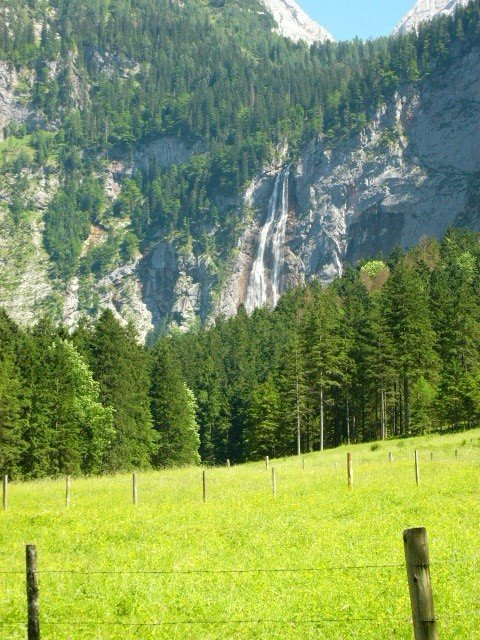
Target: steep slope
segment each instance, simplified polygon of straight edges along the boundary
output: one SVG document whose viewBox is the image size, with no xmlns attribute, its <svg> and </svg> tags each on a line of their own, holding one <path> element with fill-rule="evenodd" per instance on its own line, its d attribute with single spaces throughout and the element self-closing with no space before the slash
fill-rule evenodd
<svg viewBox="0 0 480 640">
<path fill-rule="evenodd" d="M 296 42 L 302 40 L 310 44 L 316 42 L 333 41 L 333 38 L 329 32 L 309 17 L 306 12 L 302 10 L 294 0 L 261 0 L 264 5 L 274 18 L 277 24 L 278 33 Z"/>
<path fill-rule="evenodd" d="M 24 324 L 46 314 L 73 327 L 84 313 L 94 318 L 107 306 L 121 319 L 134 322 L 141 336 L 175 325 L 184 329 L 222 313 L 233 314 L 240 303 L 273 305 L 286 288 L 313 278 L 328 280 L 342 271 L 346 262 L 416 241 L 422 234 L 441 235 L 451 223 L 478 227 L 478 123 L 480 2 L 461 12 L 455 22 L 446 17 L 407 37 L 307 47 L 278 36 L 273 19 L 258 0 L 194 0 L 182 4 L 161 0 L 112 1 L 107 8 L 96 0 L 56 0 L 55 5 L 9 0 L 9 21 L 0 40 L 0 115 L 3 139 L 0 144 L 0 304 Z M 97 30 L 99 20 L 109 28 Z"/>
<path fill-rule="evenodd" d="M 458 58 L 450 67 L 418 85 L 405 85 L 377 114 L 372 123 L 360 133 L 332 147 L 322 139 L 313 140 L 304 149 L 290 180 L 289 212 L 280 287 L 281 291 L 315 278 L 327 282 L 342 273 L 346 264 L 379 254 L 386 256 L 398 245 L 406 248 L 415 244 L 424 236 L 441 238 L 450 227 L 455 226 L 480 230 L 480 155 L 478 151 L 480 138 L 480 47 L 476 46 L 467 56 Z M 258 266 L 258 239 L 265 227 L 249 226 L 239 242 L 236 262 L 220 299 L 217 312 L 231 316 L 243 302 L 249 309 L 251 274 Z M 247 196 L 250 205 L 260 213 L 257 219 L 268 221 L 269 200 L 283 169 L 273 167 L 253 184 Z M 263 282 L 269 306 L 274 304 L 274 256 L 271 248 L 264 259 L 263 272 L 257 280 Z M 277 207 L 280 216 L 282 204 L 279 200 Z"/>
<path fill-rule="evenodd" d="M 417 0 L 416 4 L 396 26 L 392 33 L 397 34 L 406 33 L 417 29 L 420 24 L 424 22 L 432 19 L 441 15 L 450 15 L 460 6 L 466 6 L 471 0 Z"/>
</svg>

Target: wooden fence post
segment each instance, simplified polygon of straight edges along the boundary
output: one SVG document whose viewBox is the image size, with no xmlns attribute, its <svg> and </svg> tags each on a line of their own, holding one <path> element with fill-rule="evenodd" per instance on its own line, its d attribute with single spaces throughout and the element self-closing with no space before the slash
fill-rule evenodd
<svg viewBox="0 0 480 640">
<path fill-rule="evenodd" d="M 202 479 L 203 500 L 204 503 L 206 503 L 207 499 L 207 493 L 206 476 L 206 472 L 207 471 L 203 470 Z"/>
<path fill-rule="evenodd" d="M 406 564 L 412 611 L 412 616 L 415 640 L 438 640 L 438 634 L 435 616 L 433 596 L 430 573 L 430 564 L 427 532 L 425 528 L 406 529 L 403 535 L 404 541 Z"/>
<path fill-rule="evenodd" d="M 35 545 L 26 545 L 26 580 L 28 621 L 27 632 L 28 640 L 40 640 L 39 605 L 39 592 L 37 574 L 37 554 Z"/>
<path fill-rule="evenodd" d="M 227 468 L 230 468 L 231 466 L 230 459 L 227 459 Z"/>
<path fill-rule="evenodd" d="M 277 494 L 277 488 L 276 471 L 274 467 L 272 467 L 272 491 L 275 498 Z"/>
<path fill-rule="evenodd" d="M 458 459 L 458 449 L 456 449 L 455 452 L 455 458 Z"/>
<path fill-rule="evenodd" d="M 269 468 L 269 456 L 266 456 L 265 459 L 265 463 L 266 469 L 268 472 Z"/>
<path fill-rule="evenodd" d="M 3 509 L 7 511 L 8 505 L 8 475 L 4 475 L 3 478 Z"/>
<path fill-rule="evenodd" d="M 353 462 L 352 455 L 351 453 L 347 453 L 347 469 L 348 483 L 348 487 L 349 489 L 353 489 Z"/>
<path fill-rule="evenodd" d="M 302 461 L 302 467 L 304 471 L 305 469 L 305 459 L 303 456 Z"/>
<path fill-rule="evenodd" d="M 433 461 L 434 457 L 434 455 L 432 451 L 431 453 L 431 461 Z"/>
<path fill-rule="evenodd" d="M 70 506 L 70 498 L 71 480 L 71 476 L 67 474 L 66 478 L 65 495 L 65 504 L 67 508 Z"/>
<path fill-rule="evenodd" d="M 415 470 L 416 484 L 419 485 L 420 483 L 420 473 L 419 458 L 419 454 L 418 450 L 415 450 Z"/>
<path fill-rule="evenodd" d="M 133 505 L 137 506 L 138 502 L 138 491 L 137 474 L 133 472 L 132 477 L 132 493 Z"/>
<path fill-rule="evenodd" d="M 389 462 L 393 462 L 393 454 L 391 451 L 389 454 Z"/>
</svg>

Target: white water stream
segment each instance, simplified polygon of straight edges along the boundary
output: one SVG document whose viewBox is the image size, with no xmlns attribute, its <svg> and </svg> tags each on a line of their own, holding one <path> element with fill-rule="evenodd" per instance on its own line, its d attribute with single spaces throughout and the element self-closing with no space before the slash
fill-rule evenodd
<svg viewBox="0 0 480 640">
<path fill-rule="evenodd" d="M 246 296 L 245 305 L 247 312 L 251 312 L 256 308 L 268 305 L 275 307 L 282 292 L 281 281 L 284 259 L 284 251 L 286 228 L 288 217 L 289 191 L 289 180 L 291 165 L 287 165 L 276 177 L 272 194 L 269 202 L 267 219 L 260 233 L 257 255 L 252 267 Z"/>
</svg>

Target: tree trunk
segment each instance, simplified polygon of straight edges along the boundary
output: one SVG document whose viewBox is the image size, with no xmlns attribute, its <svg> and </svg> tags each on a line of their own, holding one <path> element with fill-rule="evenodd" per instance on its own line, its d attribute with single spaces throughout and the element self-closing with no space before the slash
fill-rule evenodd
<svg viewBox="0 0 480 640">
<path fill-rule="evenodd" d="M 405 435 L 408 435 L 410 431 L 410 388 L 408 375 L 405 375 L 404 380 L 404 420 L 405 430 L 404 428 Z"/>
<path fill-rule="evenodd" d="M 320 450 L 323 451 L 324 449 L 324 395 L 323 384 L 320 389 Z"/>
</svg>

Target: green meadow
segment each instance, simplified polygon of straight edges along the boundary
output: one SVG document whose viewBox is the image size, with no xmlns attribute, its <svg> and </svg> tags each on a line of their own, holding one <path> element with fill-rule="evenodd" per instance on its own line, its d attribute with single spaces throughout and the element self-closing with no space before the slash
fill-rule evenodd
<svg viewBox="0 0 480 640">
<path fill-rule="evenodd" d="M 365 445 L 352 446 L 305 456 L 271 461 L 277 472 L 278 496 L 272 494 L 271 475 L 262 463 L 207 470 L 207 503 L 202 501 L 202 470 L 197 468 L 138 474 L 139 505 L 133 506 L 131 476 L 72 479 L 71 507 L 66 508 L 64 479 L 10 485 L 8 511 L 0 513 L 0 637 L 4 640 L 26 638 L 24 558 L 26 543 L 37 544 L 42 638 L 46 640 L 254 639 L 405 640 L 413 638 L 402 538 L 404 528 L 425 525 L 429 531 L 433 586 L 441 639 L 470 640 L 478 636 L 480 578 L 480 429 L 463 433 Z M 346 452 L 351 450 L 354 460 L 354 490 L 347 490 Z M 420 450 L 421 482 L 416 486 L 414 468 L 414 449 Z"/>
</svg>

